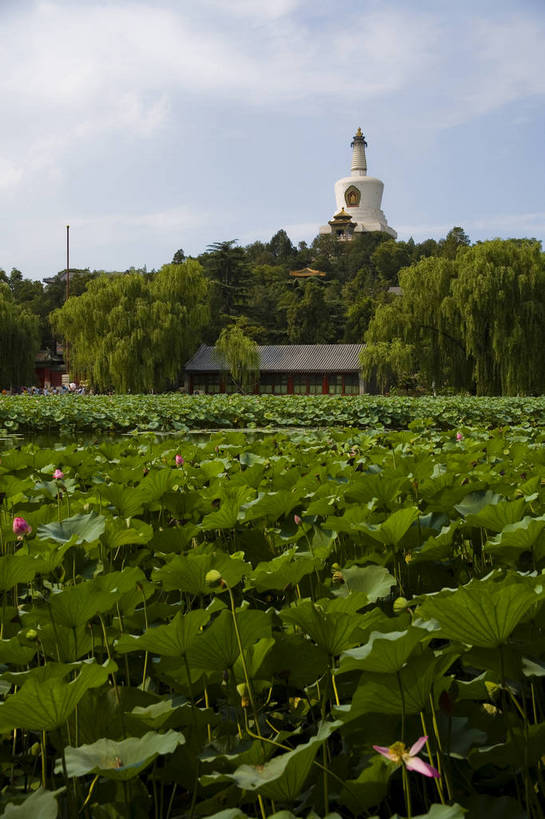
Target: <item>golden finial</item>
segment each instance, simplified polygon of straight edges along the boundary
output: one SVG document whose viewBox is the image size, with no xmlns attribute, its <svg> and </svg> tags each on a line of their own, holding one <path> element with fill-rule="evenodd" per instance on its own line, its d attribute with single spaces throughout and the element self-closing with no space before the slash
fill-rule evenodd
<svg viewBox="0 0 545 819">
<path fill-rule="evenodd" d="M 358 127 L 358 129 L 356 133 L 356 137 L 362 137 L 363 135 L 361 129 L 361 127 Z"/>
</svg>

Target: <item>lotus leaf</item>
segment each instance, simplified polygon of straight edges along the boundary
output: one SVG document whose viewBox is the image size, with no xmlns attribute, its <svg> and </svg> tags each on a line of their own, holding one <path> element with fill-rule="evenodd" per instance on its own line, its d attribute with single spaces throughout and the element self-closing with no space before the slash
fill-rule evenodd
<svg viewBox="0 0 545 819">
<path fill-rule="evenodd" d="M 281 801 L 292 802 L 296 799 L 302 789 L 307 778 L 318 750 L 332 733 L 342 724 L 338 721 L 330 723 L 323 723 L 320 727 L 317 735 L 295 749 L 277 756 L 261 765 L 242 765 L 232 774 L 225 775 L 237 784 L 240 789 L 251 792 L 255 791 L 268 798 Z M 203 777 L 203 782 L 213 781 L 213 777 Z"/>
<path fill-rule="evenodd" d="M 343 612 L 327 612 L 310 601 L 306 600 L 297 605 L 281 611 L 280 616 L 283 622 L 298 626 L 311 636 L 318 646 L 324 650 L 330 657 L 334 657 L 354 645 L 355 641 L 352 636 L 355 630 L 360 624 L 359 617 Z"/>
<path fill-rule="evenodd" d="M 123 635 L 116 641 L 116 650 L 121 654 L 134 651 L 149 651 L 155 654 L 173 657 L 181 657 L 187 654 L 199 634 L 210 618 L 210 613 L 199 609 L 182 614 L 178 612 L 170 624 L 151 628 L 139 637 L 128 635 Z"/>
<path fill-rule="evenodd" d="M 70 715 L 88 689 L 100 686 L 107 680 L 109 674 L 118 669 L 114 662 L 109 661 L 103 665 L 99 665 L 94 662 L 83 664 L 76 678 L 67 684 L 61 678 L 55 677 L 41 681 L 33 677 L 24 683 L 20 690 L 8 697 L 5 702 L 0 704 L 0 732 L 4 733 L 15 728 L 24 728 L 30 730 L 52 730 L 63 724 Z"/>
<path fill-rule="evenodd" d="M 456 590 L 446 589 L 436 594 L 427 595 L 417 610 L 421 618 L 435 620 L 439 625 L 438 635 L 467 644 L 487 648 L 494 648 L 506 642 L 516 626 L 533 606 L 541 605 L 543 601 L 543 588 L 536 583 L 536 579 L 511 572 L 505 574 L 497 570 L 481 580 L 474 579 Z"/>
<path fill-rule="evenodd" d="M 105 517 L 92 512 L 86 515 L 78 515 L 65 519 L 61 521 L 38 526 L 37 537 L 44 539 L 50 539 L 62 544 L 70 541 L 76 544 L 89 543 L 96 541 L 103 533 L 105 529 Z"/>
<path fill-rule="evenodd" d="M 2 815 L 6 819 L 55 819 L 58 815 L 58 805 L 56 796 L 64 791 L 66 788 L 61 788 L 55 791 L 48 791 L 40 788 L 20 803 L 16 804 L 8 802 Z"/>
<path fill-rule="evenodd" d="M 412 627 L 404 631 L 393 631 L 386 633 L 372 632 L 366 645 L 345 651 L 341 654 L 339 673 L 351 671 L 367 671 L 385 673 L 394 673 L 400 671 L 415 648 L 427 634 L 425 630 Z"/>
<path fill-rule="evenodd" d="M 184 734 L 174 731 L 169 731 L 163 734 L 150 732 L 139 738 L 131 737 L 117 742 L 110 739 L 101 739 L 90 745 L 83 745 L 76 748 L 69 746 L 65 748 L 65 758 L 68 777 L 79 777 L 88 774 L 98 774 L 107 779 L 126 781 L 134 778 L 160 755 L 170 754 L 181 744 L 185 742 Z M 62 763 L 58 760 L 55 772 L 62 772 Z"/>
</svg>

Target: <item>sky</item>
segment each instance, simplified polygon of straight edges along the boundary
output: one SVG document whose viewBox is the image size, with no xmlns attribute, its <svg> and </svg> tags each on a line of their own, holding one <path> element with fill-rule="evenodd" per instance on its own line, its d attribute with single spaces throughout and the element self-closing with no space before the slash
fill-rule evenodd
<svg viewBox="0 0 545 819">
<path fill-rule="evenodd" d="M 350 173 L 351 138 L 360 125 L 367 139 L 368 174 L 384 180 L 383 211 L 400 239 L 439 238 L 460 224 L 474 241 L 497 237 L 545 237 L 545 3 L 541 0 L 356 0 L 347 3 L 295 0 L 0 0 L 0 105 L 0 268 L 18 267 L 28 278 L 41 279 L 65 268 L 66 225 L 70 225 L 70 267 L 113 270 L 167 264 L 177 249 L 196 256 L 217 240 L 267 241 L 282 227 L 294 242 L 311 241 L 335 211 L 334 181 Z"/>
</svg>

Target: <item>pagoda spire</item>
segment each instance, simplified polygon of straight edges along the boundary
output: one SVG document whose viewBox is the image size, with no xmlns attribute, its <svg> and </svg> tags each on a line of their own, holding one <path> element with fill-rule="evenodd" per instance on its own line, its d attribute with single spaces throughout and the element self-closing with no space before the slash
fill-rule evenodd
<svg viewBox="0 0 545 819">
<path fill-rule="evenodd" d="M 353 151 L 351 173 L 352 176 L 367 176 L 367 167 L 365 149 L 367 143 L 361 129 L 359 126 L 351 144 Z"/>
</svg>

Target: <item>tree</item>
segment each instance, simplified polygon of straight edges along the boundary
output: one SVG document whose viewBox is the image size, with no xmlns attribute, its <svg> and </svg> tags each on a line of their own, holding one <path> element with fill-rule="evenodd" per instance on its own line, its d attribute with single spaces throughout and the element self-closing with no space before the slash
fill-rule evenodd
<svg viewBox="0 0 545 819">
<path fill-rule="evenodd" d="M 260 365 L 260 359 L 258 345 L 248 336 L 244 334 L 241 324 L 235 324 L 222 330 L 214 348 L 216 356 L 223 367 L 227 369 L 237 390 L 244 393 L 253 387 L 258 377 Z"/>
<path fill-rule="evenodd" d="M 444 240 L 440 240 L 439 245 L 440 251 L 440 255 L 450 259 L 455 259 L 459 249 L 470 245 L 470 238 L 460 226 L 454 226 L 449 232 Z"/>
<path fill-rule="evenodd" d="M 542 393 L 545 389 L 545 367 L 542 354 L 545 338 L 545 257 L 538 242 L 530 240 L 518 241 L 497 239 L 469 247 L 460 247 L 454 259 L 439 257 L 425 258 L 400 272 L 401 297 L 378 306 L 365 337 L 368 345 L 398 340 L 413 347 L 416 367 L 425 383 L 447 384 L 455 388 L 474 391 L 481 395 Z"/>
<path fill-rule="evenodd" d="M 329 343 L 332 339 L 334 330 L 329 321 L 329 312 L 325 297 L 325 288 L 317 281 L 309 279 L 295 291 L 291 297 L 289 306 L 287 310 L 288 338 L 290 343 L 297 344 Z"/>
<path fill-rule="evenodd" d="M 186 258 L 183 249 L 178 249 L 174 254 L 172 261 L 172 264 L 181 264 L 184 262 Z"/>
<path fill-rule="evenodd" d="M 208 284 L 197 261 L 189 260 L 182 264 L 165 265 L 153 278 L 136 273 L 101 276 L 89 283 L 87 291 L 77 298 L 72 297 L 50 317 L 55 330 L 63 335 L 70 345 L 72 367 L 78 376 L 87 380 L 92 387 L 101 391 L 142 392 L 163 390 L 168 385 L 176 382 L 185 362 L 197 346 L 202 329 L 208 320 Z"/>
<path fill-rule="evenodd" d="M 213 328 L 217 334 L 218 325 L 222 327 L 230 323 L 243 313 L 246 302 L 248 279 L 248 268 L 244 248 L 235 246 L 236 240 L 212 243 L 207 249 L 207 253 L 202 258 L 206 273 L 213 282 L 211 298 L 211 306 L 213 321 Z"/>
<path fill-rule="evenodd" d="M 474 362 L 473 373 L 478 393 L 511 395 L 545 392 L 545 366 L 543 355 L 545 340 L 545 256 L 539 242 L 496 239 L 457 251 L 456 262 L 458 276 L 452 284 L 452 301 L 444 307 L 458 311 L 462 327 L 466 353 Z"/>
<path fill-rule="evenodd" d="M 35 380 L 34 372 L 36 355 L 39 347 L 39 334 L 38 319 L 25 308 L 16 303 L 8 285 L 0 280 L 0 387 L 9 388 L 31 383 Z"/>
<path fill-rule="evenodd" d="M 390 342 L 381 341 L 365 345 L 360 354 L 360 362 L 363 378 L 370 381 L 375 380 L 383 394 L 394 385 L 401 385 L 410 379 L 415 370 L 414 351 L 413 346 L 406 344 L 398 338 Z"/>
</svg>

